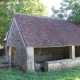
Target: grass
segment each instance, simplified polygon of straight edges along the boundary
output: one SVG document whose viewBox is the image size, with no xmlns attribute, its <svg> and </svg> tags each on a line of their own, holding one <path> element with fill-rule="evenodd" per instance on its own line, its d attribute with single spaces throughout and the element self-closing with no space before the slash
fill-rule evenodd
<svg viewBox="0 0 80 80">
<path fill-rule="evenodd" d="M 9 72 L 8 68 L 0 69 L 0 80 L 80 80 L 80 67 L 75 67 L 73 68 L 60 70 L 56 70 L 47 72 L 28 72 L 24 73 L 24 72 L 17 70 L 19 69 L 12 68 L 11 72 L 10 70 Z"/>
</svg>

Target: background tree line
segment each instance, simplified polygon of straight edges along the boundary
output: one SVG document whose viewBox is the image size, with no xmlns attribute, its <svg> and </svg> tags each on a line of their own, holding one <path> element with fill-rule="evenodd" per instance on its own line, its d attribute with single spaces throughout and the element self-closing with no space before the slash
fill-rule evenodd
<svg viewBox="0 0 80 80">
<path fill-rule="evenodd" d="M 51 16 L 56 17 L 60 19 L 66 19 L 70 21 L 73 21 L 80 22 L 80 0 L 63 0 L 61 3 L 60 7 L 57 11 L 54 7 L 55 6 L 52 7 L 53 15 Z"/>
<path fill-rule="evenodd" d="M 9 28 L 11 21 L 13 13 L 17 13 L 15 12 L 20 13 L 29 14 L 40 15 L 41 16 L 46 15 L 46 9 L 44 5 L 39 1 L 41 0 L 0 0 L 0 44 L 4 43 L 3 42 L 3 40 L 7 31 Z"/>
</svg>

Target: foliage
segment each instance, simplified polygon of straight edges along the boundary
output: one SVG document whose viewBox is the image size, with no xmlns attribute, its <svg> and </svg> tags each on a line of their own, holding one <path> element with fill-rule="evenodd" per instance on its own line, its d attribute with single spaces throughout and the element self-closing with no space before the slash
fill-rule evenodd
<svg viewBox="0 0 80 80">
<path fill-rule="evenodd" d="M 63 0 L 61 3 L 61 5 L 59 9 L 60 10 L 56 10 L 53 6 L 52 9 L 54 18 L 55 17 L 57 17 L 61 19 L 67 19 L 71 21 L 78 21 L 79 23 L 80 19 L 80 0 Z"/>
<path fill-rule="evenodd" d="M 15 12 L 20 13 L 31 14 L 38 15 L 42 15 L 40 16 L 45 15 L 46 15 L 46 9 L 44 5 L 39 1 L 41 0 L 0 0 L 0 42 L 1 44 L 3 40 L 6 33 L 6 32 L 9 28 L 13 13 L 17 13 Z"/>
<path fill-rule="evenodd" d="M 9 71 L 8 68 L 4 69 L 0 69 L 0 80 L 80 80 L 80 67 L 75 67 L 73 68 L 60 70 L 56 70 L 47 72 L 25 72 L 27 73 L 22 72 L 17 69 L 13 68 L 11 69 L 13 70 Z"/>
</svg>

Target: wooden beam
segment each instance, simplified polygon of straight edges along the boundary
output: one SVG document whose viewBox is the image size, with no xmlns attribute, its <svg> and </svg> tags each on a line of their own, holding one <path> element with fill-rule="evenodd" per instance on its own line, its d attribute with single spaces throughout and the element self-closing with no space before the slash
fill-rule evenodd
<svg viewBox="0 0 80 80">
<path fill-rule="evenodd" d="M 69 49 L 69 58 L 74 59 L 75 59 L 75 46 L 70 46 Z"/>
<path fill-rule="evenodd" d="M 12 49 L 13 48 L 9 47 L 9 56 L 11 59 L 11 55 Z"/>
<path fill-rule="evenodd" d="M 30 71 L 34 71 L 34 48 L 30 46 L 28 47 L 27 48 L 27 70 Z"/>
<path fill-rule="evenodd" d="M 11 59 L 12 53 L 12 49 L 13 48 L 9 47 L 9 70 L 11 70 Z"/>
</svg>

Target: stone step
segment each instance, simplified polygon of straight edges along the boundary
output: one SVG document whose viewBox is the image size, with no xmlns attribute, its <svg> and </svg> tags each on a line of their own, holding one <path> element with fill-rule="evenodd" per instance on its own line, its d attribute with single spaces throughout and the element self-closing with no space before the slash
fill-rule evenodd
<svg viewBox="0 0 80 80">
<path fill-rule="evenodd" d="M 0 64 L 0 68 L 8 67 L 10 65 L 8 64 Z"/>
</svg>

